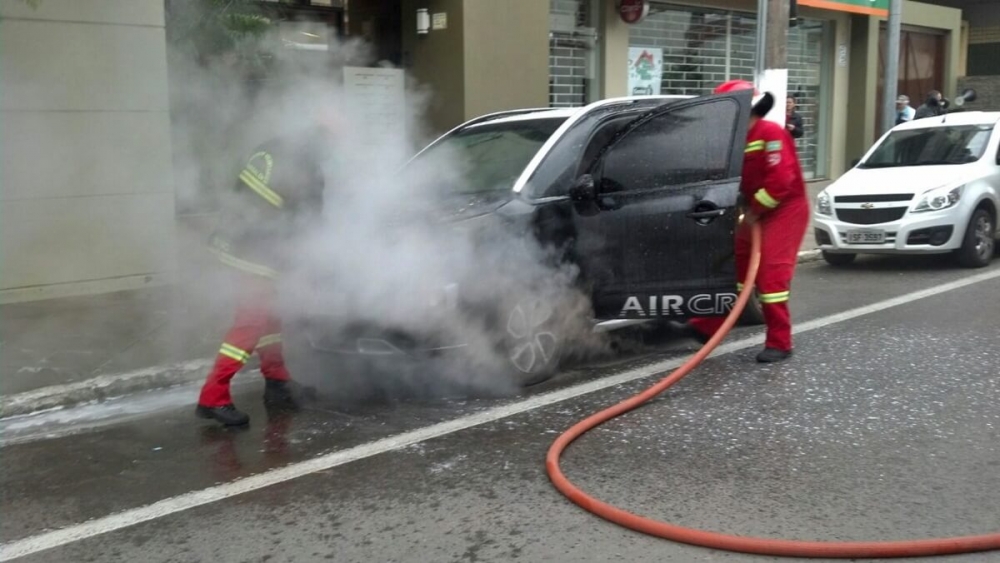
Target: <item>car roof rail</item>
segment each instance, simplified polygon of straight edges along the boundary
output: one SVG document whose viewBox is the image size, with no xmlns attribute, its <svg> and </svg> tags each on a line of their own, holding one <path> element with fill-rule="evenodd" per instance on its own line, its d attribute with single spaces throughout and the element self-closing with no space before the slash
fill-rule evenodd
<svg viewBox="0 0 1000 563">
<path fill-rule="evenodd" d="M 554 108 L 522 108 L 524 109 L 508 110 L 486 114 L 465 122 L 458 126 L 455 130 L 463 129 L 473 125 L 484 123 L 501 118 L 527 114 L 536 112 L 549 111 Z"/>
</svg>

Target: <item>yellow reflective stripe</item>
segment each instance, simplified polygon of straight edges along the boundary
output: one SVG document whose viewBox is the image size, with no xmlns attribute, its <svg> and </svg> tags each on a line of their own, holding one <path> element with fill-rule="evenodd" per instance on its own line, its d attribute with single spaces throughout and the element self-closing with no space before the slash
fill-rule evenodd
<svg viewBox="0 0 1000 563">
<path fill-rule="evenodd" d="M 247 352 L 227 343 L 223 343 L 219 352 L 220 354 L 245 364 L 249 360 L 250 354 Z"/>
<path fill-rule="evenodd" d="M 223 263 L 230 266 L 252 274 L 271 279 L 277 279 L 279 275 L 277 271 L 268 267 L 241 259 L 217 249 L 211 249 Z"/>
<path fill-rule="evenodd" d="M 764 188 L 760 188 L 755 194 L 755 200 L 763 206 L 770 209 L 777 207 L 780 202 L 772 197 Z"/>
<path fill-rule="evenodd" d="M 766 144 L 764 140 L 757 141 L 751 142 L 747 144 L 745 149 L 745 153 L 760 151 L 764 151 Z"/>
<path fill-rule="evenodd" d="M 239 176 L 242 181 L 264 199 L 276 207 L 280 208 L 283 207 L 283 198 L 262 182 L 248 170 L 244 169 Z"/>
<path fill-rule="evenodd" d="M 784 302 L 788 301 L 790 296 L 790 291 L 779 292 L 766 294 L 761 294 L 759 297 L 761 303 L 772 304 Z"/>
<path fill-rule="evenodd" d="M 257 348 L 261 348 L 278 344 L 282 342 L 282 338 L 280 334 L 269 334 L 271 335 L 266 335 L 260 338 Z"/>
</svg>

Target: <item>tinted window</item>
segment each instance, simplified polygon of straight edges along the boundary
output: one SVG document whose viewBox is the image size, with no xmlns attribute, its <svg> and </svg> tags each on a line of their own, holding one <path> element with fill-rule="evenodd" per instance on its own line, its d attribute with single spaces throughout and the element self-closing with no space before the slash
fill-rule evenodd
<svg viewBox="0 0 1000 563">
<path fill-rule="evenodd" d="M 548 153 L 528 182 L 523 193 L 529 197 L 544 197 L 566 195 L 576 179 L 583 152 L 597 125 L 610 115 L 625 114 L 635 117 L 642 111 L 667 104 L 676 103 L 676 100 L 649 99 L 651 100 L 638 99 L 593 109 L 573 124 Z"/>
<path fill-rule="evenodd" d="M 952 126 L 894 131 L 888 135 L 867 160 L 861 164 L 859 168 L 881 168 L 928 165 L 953 165 L 974 162 L 982 157 L 986 149 L 992 130 L 991 126 Z"/>
<path fill-rule="evenodd" d="M 739 107 L 733 100 L 721 99 L 674 110 L 652 118 L 624 135 L 606 154 L 600 175 L 602 191 L 621 191 L 648 190 L 669 186 L 727 179 L 733 140 Z"/>
<path fill-rule="evenodd" d="M 421 154 L 410 166 L 431 167 L 440 173 L 436 175 L 437 181 L 449 191 L 456 193 L 481 193 L 496 190 L 511 189 L 531 160 L 556 129 L 564 122 L 565 118 L 545 118 L 541 119 L 518 119 L 470 126 L 444 139 Z"/>
</svg>

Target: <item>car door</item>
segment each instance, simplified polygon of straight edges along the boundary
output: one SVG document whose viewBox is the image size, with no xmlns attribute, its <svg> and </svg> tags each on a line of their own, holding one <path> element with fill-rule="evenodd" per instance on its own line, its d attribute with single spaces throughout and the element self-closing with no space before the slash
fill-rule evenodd
<svg viewBox="0 0 1000 563">
<path fill-rule="evenodd" d="M 603 147 L 598 157 L 589 165 L 574 193 L 578 241 L 601 241 L 590 246 L 595 253 L 587 257 L 587 248 L 580 249 L 585 271 L 590 264 L 595 312 L 601 318 L 621 318 L 682 317 L 726 314 L 735 301 L 734 232 L 738 219 L 739 183 L 751 104 L 749 91 L 698 98 L 657 108 L 634 120 Z"/>
</svg>

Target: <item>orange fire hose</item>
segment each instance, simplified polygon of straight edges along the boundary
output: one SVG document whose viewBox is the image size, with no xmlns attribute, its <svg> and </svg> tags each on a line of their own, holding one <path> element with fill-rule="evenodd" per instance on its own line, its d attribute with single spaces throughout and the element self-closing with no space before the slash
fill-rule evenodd
<svg viewBox="0 0 1000 563">
<path fill-rule="evenodd" d="M 860 542 L 820 542 L 744 537 L 684 527 L 635 515 L 592 497 L 571 483 L 562 472 L 559 464 L 562 453 L 576 439 L 601 424 L 640 406 L 678 382 L 702 362 L 723 339 L 732 328 L 750 298 L 760 261 L 761 234 L 759 223 L 752 226 L 752 255 L 744 286 L 736 303 L 720 330 L 695 354 L 681 366 L 645 391 L 620 403 L 588 417 L 571 427 L 554 442 L 547 453 L 546 468 L 552 482 L 559 491 L 583 509 L 614 523 L 636 531 L 678 542 L 722 550 L 764 555 L 813 558 L 879 558 L 918 557 L 967 553 L 1000 549 L 1000 533 L 963 537 L 894 541 Z"/>
</svg>

